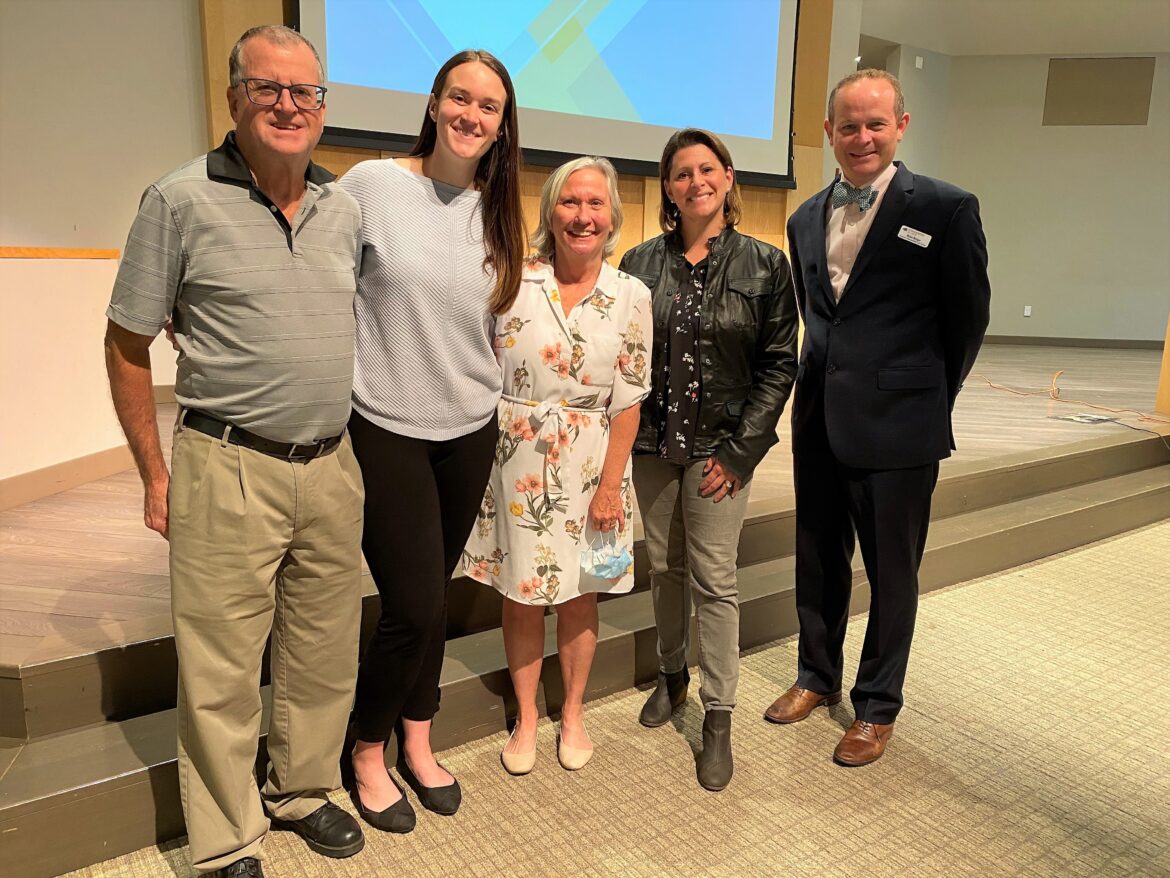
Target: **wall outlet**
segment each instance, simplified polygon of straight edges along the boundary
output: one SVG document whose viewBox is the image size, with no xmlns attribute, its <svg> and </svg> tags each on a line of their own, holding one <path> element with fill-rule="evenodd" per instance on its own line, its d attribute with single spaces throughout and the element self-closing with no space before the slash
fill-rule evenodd
<svg viewBox="0 0 1170 878">
<path fill-rule="evenodd" d="M 1032 317 L 1032 305 L 1023 305 L 1023 317 Z"/>
<path fill-rule="evenodd" d="M 923 69 L 923 56 L 915 56 L 915 69 Z"/>
</svg>

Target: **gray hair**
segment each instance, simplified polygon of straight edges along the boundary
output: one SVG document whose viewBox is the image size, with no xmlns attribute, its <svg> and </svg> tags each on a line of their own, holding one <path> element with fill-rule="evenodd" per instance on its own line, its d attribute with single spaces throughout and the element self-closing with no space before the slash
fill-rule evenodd
<svg viewBox="0 0 1170 878">
<path fill-rule="evenodd" d="M 542 187 L 539 211 L 539 225 L 530 238 L 530 245 L 538 259 L 550 260 L 556 250 L 552 230 L 552 217 L 556 201 L 571 175 L 576 171 L 592 168 L 600 171 L 606 178 L 612 218 L 612 227 L 604 246 L 603 257 L 609 258 L 616 249 L 624 218 L 624 213 L 618 189 L 618 174 L 609 159 L 598 156 L 584 156 L 566 162 L 553 171 Z"/>
<path fill-rule="evenodd" d="M 831 124 L 834 120 L 834 110 L 835 96 L 840 89 L 866 79 L 884 80 L 890 84 L 894 93 L 894 117 L 899 120 L 905 112 L 905 105 L 904 96 L 900 82 L 897 77 L 887 71 L 873 68 L 859 70 L 844 77 L 835 85 L 828 97 L 827 118 Z"/>
<path fill-rule="evenodd" d="M 318 67 L 318 85 L 324 85 L 324 77 L 323 66 L 319 55 L 312 43 L 296 30 L 283 25 L 262 25 L 248 29 L 237 41 L 229 54 L 229 82 L 232 87 L 239 85 L 245 77 L 243 69 L 242 54 L 245 44 L 255 38 L 261 38 L 270 43 L 282 47 L 307 46 L 312 52 Z"/>
</svg>

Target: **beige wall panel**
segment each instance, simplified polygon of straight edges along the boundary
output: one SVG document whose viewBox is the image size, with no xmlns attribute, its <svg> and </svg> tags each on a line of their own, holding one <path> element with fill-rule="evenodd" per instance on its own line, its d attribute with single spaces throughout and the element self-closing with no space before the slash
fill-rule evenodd
<svg viewBox="0 0 1170 878">
<path fill-rule="evenodd" d="M 1108 58 L 1050 58 L 1042 124 L 1046 126 L 1129 125 L 1146 125 L 1148 121 L 1156 58 L 1152 57 L 1112 57 Z"/>
<path fill-rule="evenodd" d="M 793 125 L 794 143 L 798 146 L 818 146 L 823 136 L 833 13 L 833 0 L 802 0 L 799 13 L 793 109 Z"/>
<path fill-rule="evenodd" d="M 215 148 L 233 127 L 225 97 L 229 82 L 228 71 L 228 56 L 236 41 L 248 28 L 264 24 L 281 24 L 285 19 L 283 0 L 201 0 L 200 6 L 201 12 L 206 90 L 209 148 Z"/>
</svg>

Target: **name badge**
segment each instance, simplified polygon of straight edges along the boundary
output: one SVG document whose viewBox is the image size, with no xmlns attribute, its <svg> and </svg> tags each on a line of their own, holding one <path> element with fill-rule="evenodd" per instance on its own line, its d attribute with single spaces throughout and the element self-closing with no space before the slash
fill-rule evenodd
<svg viewBox="0 0 1170 878">
<path fill-rule="evenodd" d="M 932 239 L 931 235 L 925 233 L 905 225 L 900 228 L 898 235 L 899 238 L 910 242 L 922 248 L 926 248 Z"/>
</svg>

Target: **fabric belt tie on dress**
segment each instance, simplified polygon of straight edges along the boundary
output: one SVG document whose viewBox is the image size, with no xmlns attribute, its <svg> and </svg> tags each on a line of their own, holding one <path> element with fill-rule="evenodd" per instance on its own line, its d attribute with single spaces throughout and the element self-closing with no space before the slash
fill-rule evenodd
<svg viewBox="0 0 1170 878">
<path fill-rule="evenodd" d="M 343 434 L 310 443 L 284 443 L 270 440 L 197 410 L 185 409 L 180 416 L 180 425 L 228 443 L 260 452 L 273 457 L 298 462 L 308 461 L 331 452 L 339 445 Z"/>
<path fill-rule="evenodd" d="M 528 417 L 529 424 L 536 436 L 535 449 L 544 455 L 546 467 L 549 462 L 549 451 L 556 446 L 561 429 L 566 426 L 565 416 L 570 413 L 594 415 L 604 420 L 607 416 L 608 410 L 604 407 L 587 407 L 573 406 L 556 402 L 543 401 L 539 402 L 514 396 L 503 394 L 502 400 L 532 409 L 531 413 Z M 556 438 L 551 444 L 545 441 L 546 429 L 550 417 L 554 419 Z"/>
<path fill-rule="evenodd" d="M 521 405 L 533 409 L 528 419 L 533 431 L 537 432 L 543 429 L 550 415 L 555 413 L 558 427 L 563 423 L 563 415 L 568 413 L 589 414 L 605 417 L 608 411 L 606 407 L 585 407 L 573 406 L 561 403 L 545 401 L 539 402 L 514 396 L 503 394 L 501 399 L 511 403 Z"/>
</svg>

